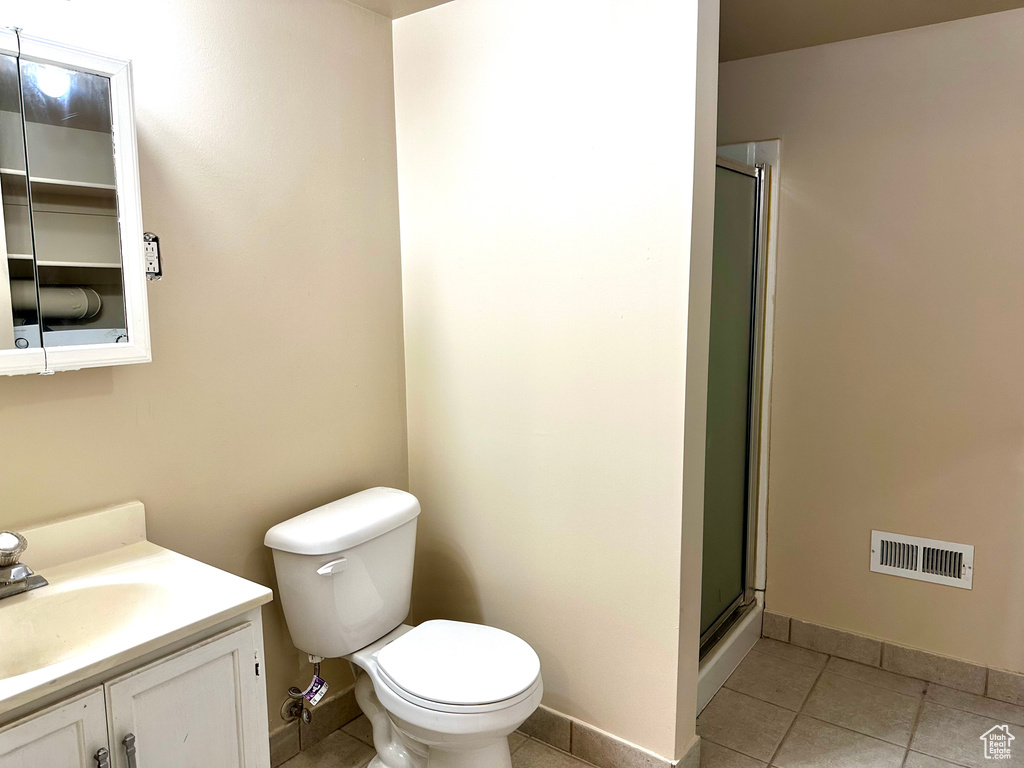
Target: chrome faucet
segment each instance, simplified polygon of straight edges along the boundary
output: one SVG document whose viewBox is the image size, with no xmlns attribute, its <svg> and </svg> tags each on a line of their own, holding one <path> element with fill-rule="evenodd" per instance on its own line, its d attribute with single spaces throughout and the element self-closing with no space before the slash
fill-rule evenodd
<svg viewBox="0 0 1024 768">
<path fill-rule="evenodd" d="M 36 574 L 26 565 L 19 562 L 21 554 L 27 549 L 28 543 L 24 536 L 15 532 L 5 531 L 0 531 L 0 599 L 8 597 L 40 587 L 47 585 L 46 579 Z"/>
</svg>

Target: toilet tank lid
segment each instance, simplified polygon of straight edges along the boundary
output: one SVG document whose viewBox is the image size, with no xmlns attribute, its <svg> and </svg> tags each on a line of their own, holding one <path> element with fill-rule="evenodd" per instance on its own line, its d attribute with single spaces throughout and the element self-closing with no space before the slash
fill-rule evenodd
<svg viewBox="0 0 1024 768">
<path fill-rule="evenodd" d="M 265 537 L 265 545 L 275 550 L 306 555 L 322 555 L 344 551 L 390 531 L 416 518 L 420 511 L 420 505 L 415 496 L 395 488 L 376 487 L 334 501 L 280 523 L 269 530 Z"/>
</svg>

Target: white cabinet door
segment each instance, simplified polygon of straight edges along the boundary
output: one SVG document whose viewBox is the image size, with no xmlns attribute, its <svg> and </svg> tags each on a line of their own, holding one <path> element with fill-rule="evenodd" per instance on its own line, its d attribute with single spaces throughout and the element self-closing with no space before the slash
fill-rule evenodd
<svg viewBox="0 0 1024 768">
<path fill-rule="evenodd" d="M 256 635 L 252 624 L 248 623 L 181 652 L 144 667 L 106 685 L 113 768 L 129 768 L 122 740 L 129 734 L 134 734 L 137 768 L 176 768 L 206 766 L 220 768 L 269 768 L 269 744 L 261 737 L 260 719 L 267 719 L 260 688 L 264 684 L 255 667 L 257 658 Z"/>
<path fill-rule="evenodd" d="M 108 746 L 103 689 L 97 688 L 0 729 L 0 768 L 96 768 L 95 755 L 99 749 Z"/>
</svg>

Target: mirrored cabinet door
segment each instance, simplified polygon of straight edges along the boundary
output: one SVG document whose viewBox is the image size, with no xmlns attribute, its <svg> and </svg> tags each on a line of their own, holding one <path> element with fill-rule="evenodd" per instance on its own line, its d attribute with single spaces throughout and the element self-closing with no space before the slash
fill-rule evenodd
<svg viewBox="0 0 1024 768">
<path fill-rule="evenodd" d="M 41 340 L 35 270 L 30 233 L 27 199 L 28 193 L 18 60 L 16 55 L 4 53 L 0 55 L 0 193 L 3 205 L 3 242 L 6 252 L 0 266 L 2 281 L 0 285 L 0 350 L 41 348 Z"/>
<path fill-rule="evenodd" d="M 39 326 L 44 347 L 127 341 L 118 226 L 111 119 L 109 78 L 56 65 L 21 60 L 20 67 L 31 220 L 30 224 L 38 292 Z"/>
<path fill-rule="evenodd" d="M 129 63 L 15 34 L 14 46 L 0 34 L 0 187 L 3 199 L 3 225 L 6 250 L 4 282 L 7 292 L 0 288 L 0 373 L 20 373 L 41 352 L 43 372 L 150 360 L 145 270 L 142 257 L 142 230 Z"/>
</svg>

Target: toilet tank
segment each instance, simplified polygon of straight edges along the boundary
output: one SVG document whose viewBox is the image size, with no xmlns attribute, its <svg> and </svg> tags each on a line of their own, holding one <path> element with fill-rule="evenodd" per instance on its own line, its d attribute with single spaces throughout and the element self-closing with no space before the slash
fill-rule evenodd
<svg viewBox="0 0 1024 768">
<path fill-rule="evenodd" d="M 421 508 L 415 496 L 397 489 L 377 487 L 337 500 L 274 526 L 266 533 L 265 544 L 273 550 L 279 595 L 294 646 L 309 654 L 329 658 L 342 657 L 368 645 L 398 627 L 409 614 L 417 517 Z"/>
</svg>

